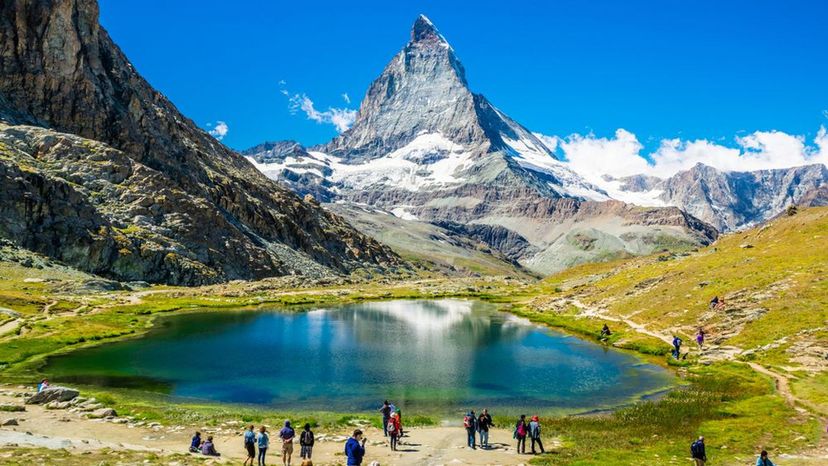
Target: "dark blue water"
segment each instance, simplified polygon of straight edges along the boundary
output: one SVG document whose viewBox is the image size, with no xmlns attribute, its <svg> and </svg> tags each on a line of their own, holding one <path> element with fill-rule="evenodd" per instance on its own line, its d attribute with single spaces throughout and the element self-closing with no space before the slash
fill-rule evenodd
<svg viewBox="0 0 828 466">
<path fill-rule="evenodd" d="M 620 405 L 644 393 L 671 385 L 671 374 L 657 366 L 643 363 L 634 356 L 538 327 L 495 310 L 489 305 L 470 301 L 440 300 L 366 303 L 300 313 L 264 312 L 208 312 L 168 318 L 144 338 L 83 350 L 51 360 L 46 371 L 58 379 L 120 387 L 161 387 L 173 395 L 226 402 L 249 403 L 285 408 L 355 411 L 374 410 L 385 397 L 408 409 L 449 412 L 466 406 L 558 410 L 580 410 Z"/>
</svg>

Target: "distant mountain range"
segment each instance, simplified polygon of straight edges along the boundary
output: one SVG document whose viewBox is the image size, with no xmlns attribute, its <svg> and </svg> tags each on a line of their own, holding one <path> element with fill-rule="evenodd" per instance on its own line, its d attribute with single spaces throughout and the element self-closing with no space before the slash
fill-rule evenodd
<svg viewBox="0 0 828 466">
<path fill-rule="evenodd" d="M 294 142 L 267 143 L 243 152 L 261 171 L 301 194 L 311 194 L 322 202 L 370 206 L 405 220 L 427 222 L 483 242 L 527 268 L 540 273 L 549 273 L 578 263 L 677 247 L 691 247 L 713 241 L 717 234 L 714 228 L 674 207 L 641 207 L 610 200 L 605 191 L 584 179 L 556 157 L 537 136 L 493 106 L 484 96 L 470 91 L 464 68 L 450 45 L 425 16 L 418 17 L 411 30 L 411 39 L 370 86 L 352 127 L 325 145 L 306 148 Z"/>
<path fill-rule="evenodd" d="M 550 273 L 578 263 L 712 242 L 719 233 L 753 225 L 771 218 L 791 204 L 823 205 L 828 201 L 825 165 L 741 173 L 723 172 L 702 164 L 666 179 L 643 175 L 620 178 L 606 177 L 597 185 L 574 171 L 535 135 L 468 88 L 465 70 L 451 46 L 424 15 L 414 22 L 409 43 L 389 62 L 380 76 L 370 85 L 352 127 L 325 145 L 307 148 L 294 141 L 268 142 L 242 152 L 264 173 L 301 194 L 309 194 L 326 203 L 366 206 L 412 222 L 425 222 L 480 240 L 518 263 L 538 273 Z M 359 220 L 344 213 L 359 228 Z"/>
<path fill-rule="evenodd" d="M 95 0 L 20 0 L 0 3 L 0 122 L 0 237 L 87 271 L 124 281 L 137 280 L 189 285 L 290 274 L 326 275 L 364 269 L 387 272 L 408 266 L 386 246 L 362 234 L 312 200 L 304 200 L 263 176 L 253 165 L 197 127 L 141 77 L 98 22 L 98 6 Z"/>
</svg>

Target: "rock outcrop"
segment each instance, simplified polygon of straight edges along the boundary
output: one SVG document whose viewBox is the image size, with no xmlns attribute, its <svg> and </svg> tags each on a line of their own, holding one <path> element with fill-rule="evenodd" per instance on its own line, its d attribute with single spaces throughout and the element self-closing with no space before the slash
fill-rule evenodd
<svg viewBox="0 0 828 466">
<path fill-rule="evenodd" d="M 65 402 L 70 401 L 78 397 L 79 393 L 77 390 L 65 387 L 49 387 L 35 394 L 26 400 L 26 404 L 44 404 L 52 402 Z"/>
<path fill-rule="evenodd" d="M 403 266 L 403 262 L 386 247 L 354 230 L 343 220 L 270 181 L 241 156 L 221 144 L 180 113 L 164 96 L 152 88 L 137 72 L 99 24 L 95 0 L 11 0 L 0 4 L 0 117 L 4 122 L 0 180 L 4 193 L 0 207 L 13 221 L 0 227 L 0 235 L 31 249 L 57 257 L 75 267 L 117 279 L 156 281 L 174 284 L 200 284 L 232 279 L 252 279 L 285 274 L 348 272 L 361 268 L 387 270 Z M 52 132 L 37 130 L 23 125 L 47 128 Z"/>
</svg>

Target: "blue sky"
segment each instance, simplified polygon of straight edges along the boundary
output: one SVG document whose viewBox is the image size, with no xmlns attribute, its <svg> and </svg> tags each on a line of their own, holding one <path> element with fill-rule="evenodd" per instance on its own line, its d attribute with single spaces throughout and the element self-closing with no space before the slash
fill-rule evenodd
<svg viewBox="0 0 828 466">
<path fill-rule="evenodd" d="M 407 41 L 411 24 L 420 12 L 429 16 L 454 48 L 466 68 L 471 87 L 531 130 L 561 136 L 577 133 L 611 137 L 619 127 L 634 133 L 648 149 L 664 138 L 705 139 L 728 145 L 735 137 L 756 131 L 778 130 L 812 138 L 821 125 L 828 125 L 828 2 L 802 1 L 521 1 L 325 2 L 146 0 L 140 2 L 100 0 L 101 22 L 143 76 L 200 126 L 224 120 L 230 128 L 223 142 L 239 150 L 265 140 L 294 139 L 306 144 L 325 142 L 337 133 L 333 126 L 308 120 L 302 112 L 291 114 L 279 83 L 290 92 L 308 94 L 320 111 L 332 107 L 357 107 L 369 84 Z M 349 106 L 342 98 L 343 92 L 353 99 Z"/>
</svg>

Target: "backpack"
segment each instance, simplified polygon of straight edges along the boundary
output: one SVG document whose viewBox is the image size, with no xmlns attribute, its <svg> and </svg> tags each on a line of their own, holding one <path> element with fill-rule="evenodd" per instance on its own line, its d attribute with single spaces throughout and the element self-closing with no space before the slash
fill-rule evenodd
<svg viewBox="0 0 828 466">
<path fill-rule="evenodd" d="M 702 455 L 700 445 L 698 441 L 696 441 L 692 443 L 690 448 L 691 452 L 691 456 L 694 458 L 701 458 Z"/>
<path fill-rule="evenodd" d="M 302 431 L 300 438 L 300 444 L 305 445 L 312 445 L 313 443 L 313 433 L 310 431 Z"/>
<path fill-rule="evenodd" d="M 396 426 L 394 421 L 392 420 L 390 420 L 387 425 L 387 432 L 390 434 L 394 434 L 392 433 L 396 432 Z"/>
<path fill-rule="evenodd" d="M 526 426 L 524 422 L 519 422 L 516 429 L 518 436 L 522 437 L 526 435 Z"/>
<path fill-rule="evenodd" d="M 471 416 L 468 415 L 464 417 L 464 427 L 467 428 L 471 428 L 473 425 L 473 421 Z"/>
</svg>

